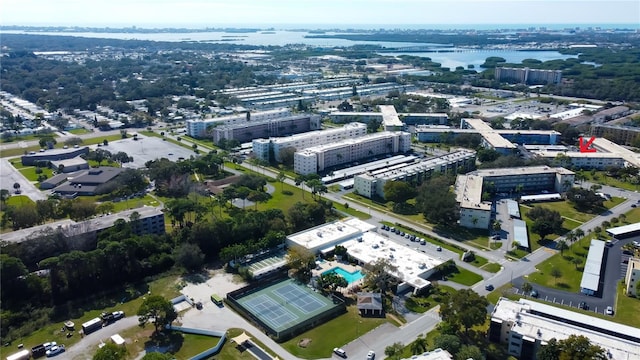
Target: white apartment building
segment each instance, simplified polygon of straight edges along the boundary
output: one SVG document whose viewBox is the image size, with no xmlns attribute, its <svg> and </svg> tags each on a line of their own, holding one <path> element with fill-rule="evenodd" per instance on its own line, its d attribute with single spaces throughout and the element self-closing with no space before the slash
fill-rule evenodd
<svg viewBox="0 0 640 360">
<path fill-rule="evenodd" d="M 591 343 L 604 349 L 608 360 L 618 360 L 640 359 L 640 329 L 549 305 L 524 299 L 515 301 L 504 298 L 500 298 L 491 315 L 491 320 L 489 330 L 489 340 L 498 343 L 506 343 L 508 347 L 508 354 L 523 360 L 535 360 L 537 351 L 552 339 L 563 340 L 572 335 L 583 336 L 587 337 Z"/>
<path fill-rule="evenodd" d="M 266 161 L 270 161 L 270 151 L 272 151 L 274 159 L 279 162 L 281 161 L 280 153 L 284 149 L 289 148 L 293 148 L 297 151 L 316 146 L 334 143 L 345 139 L 354 138 L 366 135 L 367 131 L 367 125 L 363 123 L 349 123 L 342 127 L 293 135 L 293 136 L 264 139 L 256 139 L 252 141 L 253 149 L 253 154 L 259 159 Z"/>
<path fill-rule="evenodd" d="M 204 119 L 195 119 L 186 121 L 186 125 L 187 135 L 196 138 L 200 138 L 207 137 L 209 132 L 207 128 L 224 125 L 233 125 L 255 121 L 259 121 L 270 120 L 278 118 L 290 116 L 292 111 L 288 108 L 281 108 L 272 110 L 250 113 L 249 117 L 244 113 L 226 116 Z"/>
<path fill-rule="evenodd" d="M 334 166 L 356 162 L 363 159 L 390 154 L 401 153 L 405 153 L 411 149 L 411 134 L 406 132 L 380 132 L 367 135 L 357 138 L 347 139 L 331 144 L 322 145 L 309 148 L 296 152 L 294 156 L 294 171 L 298 174 L 306 175 L 323 171 Z"/>
<path fill-rule="evenodd" d="M 495 69 L 495 78 L 499 81 L 513 81 L 525 84 L 560 84 L 562 81 L 562 70 L 556 70 L 531 69 L 527 67 L 523 68 L 497 67 Z"/>
<path fill-rule="evenodd" d="M 536 167 L 506 168 L 478 170 L 465 175 L 458 175 L 455 187 L 456 199 L 460 206 L 460 225 L 469 228 L 488 228 L 491 215 L 491 203 L 482 200 L 482 192 L 503 192 L 507 193 L 536 192 L 546 190 L 563 193 L 572 187 L 575 179 L 575 173 L 564 168 L 560 167 L 537 166 Z"/>
<path fill-rule="evenodd" d="M 473 169 L 475 164 L 476 156 L 475 151 L 465 150 L 460 150 L 449 154 L 412 163 L 404 163 L 380 169 L 355 176 L 354 181 L 354 189 L 358 194 L 369 198 L 378 197 L 385 198 L 384 187 L 388 181 L 405 181 L 417 185 L 432 177 L 436 173 L 450 173 L 465 172 Z"/>
</svg>

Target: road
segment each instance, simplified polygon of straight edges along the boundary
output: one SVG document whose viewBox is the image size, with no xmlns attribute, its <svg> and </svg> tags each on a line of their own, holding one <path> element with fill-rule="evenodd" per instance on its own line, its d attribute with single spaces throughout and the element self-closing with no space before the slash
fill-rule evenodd
<svg viewBox="0 0 640 360">
<path fill-rule="evenodd" d="M 60 355 L 56 356 L 56 359 L 86 360 L 90 360 L 101 342 L 107 342 L 111 336 L 138 325 L 138 320 L 137 316 L 131 316 L 119 320 L 103 328 L 83 337 L 79 342 L 70 347 L 67 347 L 66 352 Z"/>
<path fill-rule="evenodd" d="M 102 131 L 97 130 L 97 131 L 79 135 L 75 135 L 68 132 L 66 132 L 60 136 L 57 140 L 57 142 L 62 142 L 67 139 L 74 137 L 78 137 L 82 139 L 87 139 L 107 136 L 116 135 L 120 134 L 120 130 L 116 130 Z M 39 145 L 39 141 L 37 138 L 36 140 L 24 141 L 16 141 L 6 144 L 0 145 L 0 151 L 5 150 L 19 148 L 25 148 Z"/>
<path fill-rule="evenodd" d="M 17 170 L 10 164 L 9 160 L 5 158 L 0 158 L 0 187 L 9 190 L 12 195 L 15 194 L 14 185 L 17 182 L 20 186 L 21 195 L 25 195 L 35 202 L 38 200 L 43 200 L 48 197 L 42 192 L 32 183 L 28 180 Z"/>
</svg>

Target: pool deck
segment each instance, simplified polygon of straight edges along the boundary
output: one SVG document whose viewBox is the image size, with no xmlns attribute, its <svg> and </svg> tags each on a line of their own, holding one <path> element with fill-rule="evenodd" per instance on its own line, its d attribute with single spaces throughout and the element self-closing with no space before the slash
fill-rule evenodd
<svg viewBox="0 0 640 360">
<path fill-rule="evenodd" d="M 316 262 L 316 268 L 312 270 L 312 276 L 315 277 L 319 276 L 326 271 L 330 270 L 334 268 L 339 267 L 350 273 L 352 273 L 362 269 L 362 266 L 356 266 L 337 260 L 332 261 Z M 349 284 L 346 288 L 340 290 L 345 295 L 352 293 L 359 291 L 359 290 L 364 278 L 363 278 Z"/>
</svg>

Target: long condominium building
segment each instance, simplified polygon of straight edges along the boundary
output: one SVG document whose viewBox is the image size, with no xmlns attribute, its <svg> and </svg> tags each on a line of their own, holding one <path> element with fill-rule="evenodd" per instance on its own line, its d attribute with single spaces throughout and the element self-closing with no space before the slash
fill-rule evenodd
<svg viewBox="0 0 640 360">
<path fill-rule="evenodd" d="M 187 135 L 196 138 L 200 138 L 209 137 L 214 127 L 225 125 L 231 125 L 242 124 L 254 121 L 259 121 L 270 120 L 290 116 L 291 114 L 291 110 L 287 108 L 282 108 L 266 111 L 250 113 L 243 113 L 206 119 L 195 119 L 186 121 L 186 125 Z"/>
<path fill-rule="evenodd" d="M 475 166 L 476 155 L 474 151 L 466 150 L 460 150 L 449 154 L 424 160 L 419 162 L 411 163 L 404 163 L 358 175 L 354 179 L 354 188 L 357 193 L 368 198 L 378 197 L 385 198 L 384 189 L 385 184 L 390 181 L 405 181 L 417 186 L 430 178 L 435 174 L 440 173 L 463 173 L 472 170 Z"/>
<path fill-rule="evenodd" d="M 521 83 L 526 84 L 560 84 L 562 81 L 562 70 L 548 70 L 524 68 L 496 67 L 495 70 L 495 80 Z"/>
<path fill-rule="evenodd" d="M 466 227 L 487 229 L 490 223 L 491 215 L 491 202 L 483 201 L 482 196 L 484 192 L 503 192 L 508 193 L 537 192 L 545 190 L 563 193 L 572 187 L 576 176 L 572 171 L 559 167 L 538 166 L 534 167 L 508 168 L 478 170 L 465 175 L 458 175 L 455 187 L 456 199 L 460 207 L 460 225 Z"/>
<path fill-rule="evenodd" d="M 548 159 L 555 165 L 560 166 L 565 166 L 580 169 L 598 169 L 603 170 L 611 166 L 616 167 L 629 166 L 640 167 L 640 154 L 635 152 L 604 138 L 597 137 L 593 140 L 592 147 L 598 151 L 594 152 L 564 151 L 555 151 L 541 150 L 533 151 L 538 157 Z"/>
<path fill-rule="evenodd" d="M 367 133 L 367 125 L 363 123 L 349 123 L 342 127 L 329 129 L 320 131 L 315 131 L 284 137 L 264 139 L 257 139 L 253 140 L 253 152 L 256 157 L 265 161 L 270 161 L 272 155 L 274 160 L 280 162 L 281 160 L 280 154 L 283 149 L 292 148 L 298 151 L 311 147 L 333 143 L 344 139 L 361 137 Z"/>
<path fill-rule="evenodd" d="M 535 360 L 538 350 L 552 339 L 564 340 L 573 335 L 587 337 L 591 344 L 601 347 L 605 351 L 607 359 L 618 360 L 640 359 L 640 329 L 549 305 L 524 299 L 516 301 L 504 298 L 500 298 L 491 315 L 491 320 L 488 335 L 490 341 L 507 344 L 508 354 L 523 360 Z"/>
<path fill-rule="evenodd" d="M 309 148 L 299 151 L 294 154 L 294 171 L 298 174 L 305 175 L 320 172 L 335 166 L 359 161 L 365 159 L 389 154 L 404 153 L 411 149 L 411 134 L 406 132 L 388 132 L 386 131 L 367 135 L 357 138 L 343 140 L 335 143 L 317 146 Z"/>
<path fill-rule="evenodd" d="M 320 129 L 321 125 L 321 118 L 319 115 L 307 114 L 303 114 L 258 121 L 253 120 L 241 123 L 230 125 L 219 126 L 212 129 L 213 142 L 216 144 L 220 143 L 223 139 L 228 140 L 236 140 L 242 143 L 249 142 L 255 139 L 276 136 L 284 136 L 308 132 L 308 131 Z"/>
<path fill-rule="evenodd" d="M 603 137 L 618 144 L 630 146 L 636 144 L 640 138 L 640 128 L 636 127 L 617 125 L 597 124 L 591 126 L 591 136 Z"/>
</svg>

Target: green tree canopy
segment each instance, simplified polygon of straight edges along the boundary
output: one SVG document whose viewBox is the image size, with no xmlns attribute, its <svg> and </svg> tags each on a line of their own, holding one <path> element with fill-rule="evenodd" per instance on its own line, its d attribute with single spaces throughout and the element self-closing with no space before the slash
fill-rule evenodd
<svg viewBox="0 0 640 360">
<path fill-rule="evenodd" d="M 416 200 L 416 206 L 422 212 L 425 219 L 431 223 L 443 225 L 456 223 L 459 217 L 459 212 L 457 209 L 457 204 L 454 193 L 450 191 L 450 181 L 447 177 L 438 176 L 423 184 L 418 190 L 418 194 Z"/>
<path fill-rule="evenodd" d="M 137 314 L 139 317 L 139 322 L 140 326 L 144 326 L 147 322 L 152 321 L 155 328 L 155 332 L 174 321 L 177 317 L 177 314 L 171 302 L 160 295 L 151 295 L 146 297 L 138 310 Z"/>
<path fill-rule="evenodd" d="M 385 199 L 397 203 L 403 203 L 412 198 L 416 196 L 417 192 L 415 187 L 404 181 L 387 181 L 384 186 L 383 192 L 384 190 Z"/>
<path fill-rule="evenodd" d="M 443 320 L 459 327 L 462 326 L 466 334 L 472 326 L 483 324 L 487 316 L 487 307 L 489 303 L 487 299 L 481 296 L 474 291 L 469 289 L 463 289 L 451 295 L 449 299 L 441 305 L 440 313 Z"/>
<path fill-rule="evenodd" d="M 605 360 L 609 358 L 606 355 L 605 349 L 590 343 L 589 338 L 581 335 L 571 335 L 566 339 L 558 341 L 555 338 L 550 340 L 547 345 L 540 348 L 537 354 L 537 358 L 540 360 Z"/>
<path fill-rule="evenodd" d="M 315 255 L 308 250 L 298 246 L 289 247 L 287 259 L 287 265 L 290 267 L 292 276 L 303 283 L 307 283 L 311 278 L 311 271 L 315 266 Z"/>
<path fill-rule="evenodd" d="M 93 356 L 92 360 L 120 360 L 125 359 L 127 352 L 125 346 L 119 346 L 111 342 L 107 342 L 103 347 L 99 348 L 95 355 Z"/>
</svg>

